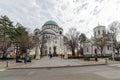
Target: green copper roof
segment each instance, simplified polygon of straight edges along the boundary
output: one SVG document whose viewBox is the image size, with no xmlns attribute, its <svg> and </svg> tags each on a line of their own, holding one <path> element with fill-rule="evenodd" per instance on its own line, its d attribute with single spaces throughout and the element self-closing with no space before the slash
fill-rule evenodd
<svg viewBox="0 0 120 80">
<path fill-rule="evenodd" d="M 43 25 L 57 25 L 58 27 L 58 24 L 54 21 L 50 20 L 48 21 Z"/>
</svg>

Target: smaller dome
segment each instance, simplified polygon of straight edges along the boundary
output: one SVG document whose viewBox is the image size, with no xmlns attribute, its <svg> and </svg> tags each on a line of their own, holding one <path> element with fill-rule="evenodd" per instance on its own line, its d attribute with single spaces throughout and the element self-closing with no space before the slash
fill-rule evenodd
<svg viewBox="0 0 120 80">
<path fill-rule="evenodd" d="M 40 31 L 37 27 L 34 31 Z"/>
<path fill-rule="evenodd" d="M 46 34 L 51 34 L 55 35 L 57 33 L 55 32 L 54 31 L 50 29 L 46 29 L 46 31 L 45 29 L 43 33 Z"/>
</svg>

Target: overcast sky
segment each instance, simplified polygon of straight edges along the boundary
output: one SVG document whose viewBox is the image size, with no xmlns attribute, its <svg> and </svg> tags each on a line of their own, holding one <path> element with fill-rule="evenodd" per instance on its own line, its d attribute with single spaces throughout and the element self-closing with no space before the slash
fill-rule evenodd
<svg viewBox="0 0 120 80">
<path fill-rule="evenodd" d="M 43 24 L 47 21 L 49 20 L 53 20 L 57 22 L 59 26 L 63 28 L 65 33 L 66 32 L 67 32 L 70 27 L 74 27 L 78 29 L 79 31 L 84 33 L 89 36 L 91 35 L 92 31 L 93 28 L 98 25 L 98 23 L 102 25 L 108 26 L 111 22 L 116 21 L 120 21 L 120 0 L 0 0 L 0 15 L 7 15 L 10 19 L 16 23 L 17 22 L 19 22 L 26 27 L 30 29 L 30 31 L 32 31 L 36 28 L 38 28 L 40 29 Z"/>
</svg>

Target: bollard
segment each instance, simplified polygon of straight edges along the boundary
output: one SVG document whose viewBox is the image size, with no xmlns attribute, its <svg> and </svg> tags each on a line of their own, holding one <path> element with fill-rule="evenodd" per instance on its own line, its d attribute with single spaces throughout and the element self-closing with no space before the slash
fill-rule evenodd
<svg viewBox="0 0 120 80">
<path fill-rule="evenodd" d="M 7 60 L 6 67 L 8 67 L 8 62 Z"/>
<path fill-rule="evenodd" d="M 108 60 L 109 59 L 105 58 L 105 64 L 108 64 Z"/>
</svg>

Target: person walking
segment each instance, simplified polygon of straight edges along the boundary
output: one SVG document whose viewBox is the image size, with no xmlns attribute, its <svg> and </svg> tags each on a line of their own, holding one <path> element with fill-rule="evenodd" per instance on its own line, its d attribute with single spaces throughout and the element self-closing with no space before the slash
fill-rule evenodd
<svg viewBox="0 0 120 80">
<path fill-rule="evenodd" d="M 51 60 L 52 56 L 51 52 L 50 51 L 48 56 L 50 57 Z"/>
<path fill-rule="evenodd" d="M 97 62 L 98 61 L 97 50 L 95 47 L 95 61 Z"/>
</svg>

